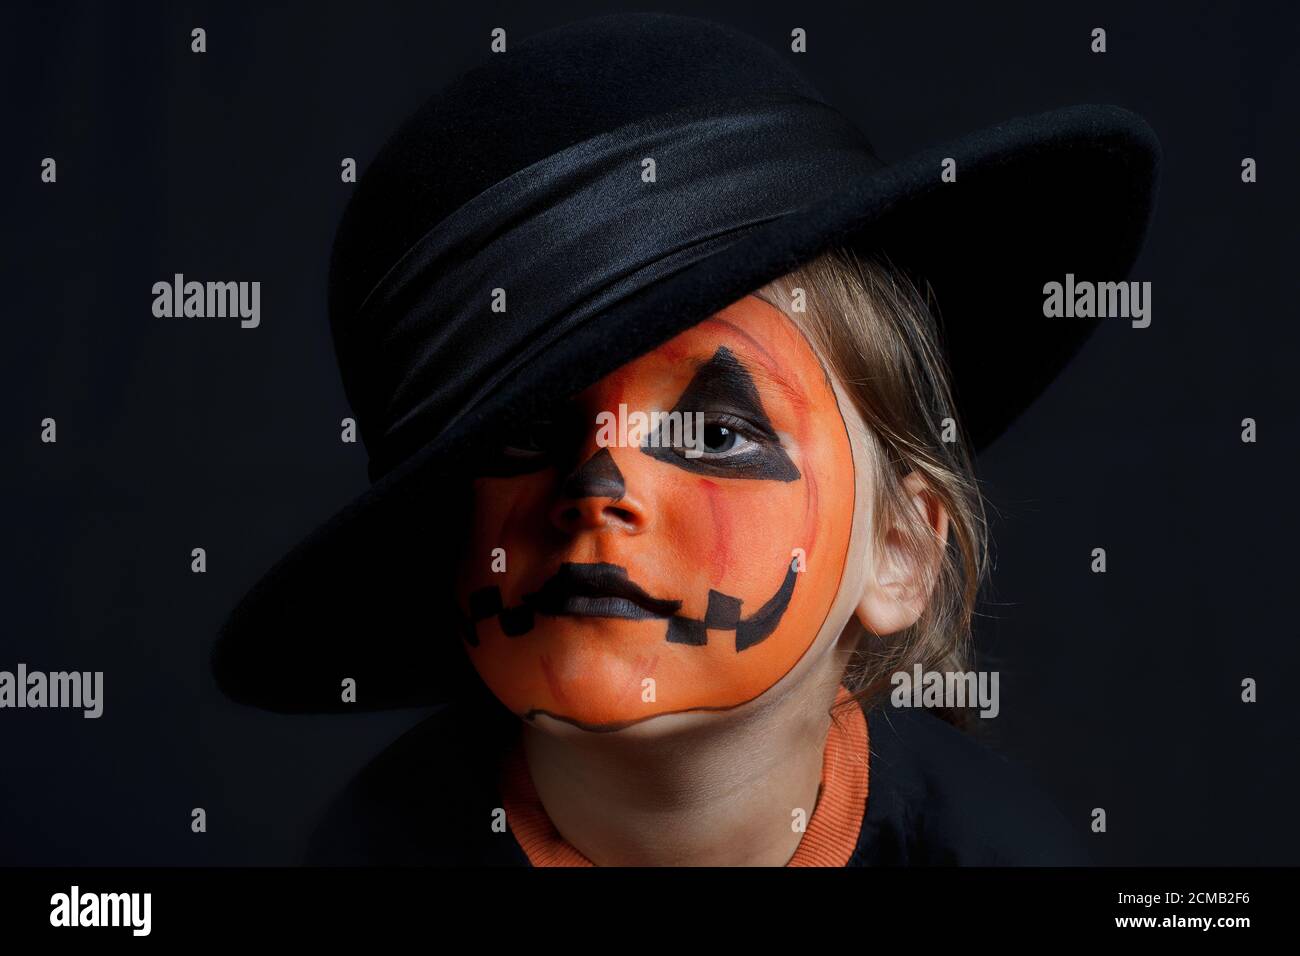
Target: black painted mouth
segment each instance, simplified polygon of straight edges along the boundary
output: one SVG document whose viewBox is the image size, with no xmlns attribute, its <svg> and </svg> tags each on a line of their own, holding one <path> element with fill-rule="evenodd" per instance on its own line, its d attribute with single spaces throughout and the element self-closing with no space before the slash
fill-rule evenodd
<svg viewBox="0 0 1300 956">
<path fill-rule="evenodd" d="M 667 618 L 679 611 L 682 601 L 656 599 L 628 579 L 626 569 L 610 563 L 591 563 L 581 564 L 565 562 L 539 591 L 524 595 L 523 603 L 542 614 L 642 619 L 647 618 Z"/>
</svg>

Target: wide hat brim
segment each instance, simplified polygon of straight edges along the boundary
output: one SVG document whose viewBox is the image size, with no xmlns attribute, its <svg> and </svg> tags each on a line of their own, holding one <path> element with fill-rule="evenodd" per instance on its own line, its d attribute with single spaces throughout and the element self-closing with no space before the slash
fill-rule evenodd
<svg viewBox="0 0 1300 956">
<path fill-rule="evenodd" d="M 464 510 L 461 464 L 480 443 L 493 441 L 502 424 L 538 411 L 551 396 L 577 393 L 625 363 L 833 246 L 845 245 L 865 255 L 880 251 L 933 290 L 959 412 L 973 453 L 983 451 L 1050 383 L 1100 323 L 1117 319 L 1045 318 L 1043 284 L 1074 277 L 1117 282 L 1127 277 L 1142 245 L 1154 205 L 1160 148 L 1152 128 L 1130 111 L 1114 106 L 1076 106 L 1009 121 L 886 166 L 838 193 L 764 224 L 731 246 L 649 286 L 557 341 L 483 402 L 329 518 L 260 578 L 229 615 L 213 648 L 212 669 L 221 691 L 236 701 L 278 712 L 337 712 L 428 705 L 483 691 L 469 662 L 448 592 Z M 943 182 L 938 173 L 945 158 L 955 160 L 957 182 Z M 355 680 L 356 701 L 343 701 L 342 685 Z"/>
</svg>

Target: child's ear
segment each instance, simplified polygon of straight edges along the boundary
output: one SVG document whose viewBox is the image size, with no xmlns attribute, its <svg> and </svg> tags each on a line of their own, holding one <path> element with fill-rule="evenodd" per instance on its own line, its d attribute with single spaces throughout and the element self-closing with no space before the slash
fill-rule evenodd
<svg viewBox="0 0 1300 956">
<path fill-rule="evenodd" d="M 927 537 L 924 557 L 919 558 L 903 545 L 908 537 L 897 527 L 888 528 L 875 552 L 872 568 L 856 609 L 857 618 L 870 632 L 883 636 L 896 633 L 914 624 L 930 600 L 947 539 L 948 515 L 940 500 L 929 492 L 922 476 L 913 470 L 904 480 L 903 485 L 912 505 L 933 533 Z"/>
</svg>

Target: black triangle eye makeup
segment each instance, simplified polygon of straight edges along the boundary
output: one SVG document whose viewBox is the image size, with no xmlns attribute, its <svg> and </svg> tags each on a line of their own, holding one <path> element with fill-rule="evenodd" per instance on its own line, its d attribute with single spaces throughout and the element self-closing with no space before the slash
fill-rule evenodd
<svg viewBox="0 0 1300 956">
<path fill-rule="evenodd" d="M 799 479 L 800 473 L 783 448 L 766 412 L 751 373 L 736 355 L 726 346 L 719 346 L 711 357 L 700 365 L 691 381 L 675 403 L 670 413 L 680 422 L 698 414 L 705 428 L 705 443 L 711 429 L 751 430 L 756 434 L 744 436 L 750 440 L 744 451 L 722 457 L 686 457 L 669 441 L 663 439 L 669 428 L 666 422 L 642 443 L 640 451 L 651 457 L 689 471 L 717 477 L 790 482 Z"/>
</svg>

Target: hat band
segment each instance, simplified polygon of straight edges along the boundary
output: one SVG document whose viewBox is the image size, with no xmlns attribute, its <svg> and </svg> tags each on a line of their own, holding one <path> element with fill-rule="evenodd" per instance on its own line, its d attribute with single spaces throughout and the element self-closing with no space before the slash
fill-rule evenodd
<svg viewBox="0 0 1300 956">
<path fill-rule="evenodd" d="M 443 432 L 547 346 L 633 294 L 732 245 L 758 227 L 818 202 L 882 167 L 859 130 L 830 105 L 790 94 L 759 94 L 675 110 L 587 139 L 522 169 L 478 194 L 423 235 L 370 291 L 360 308 L 354 334 L 373 338 L 354 390 L 373 482 Z"/>
</svg>

